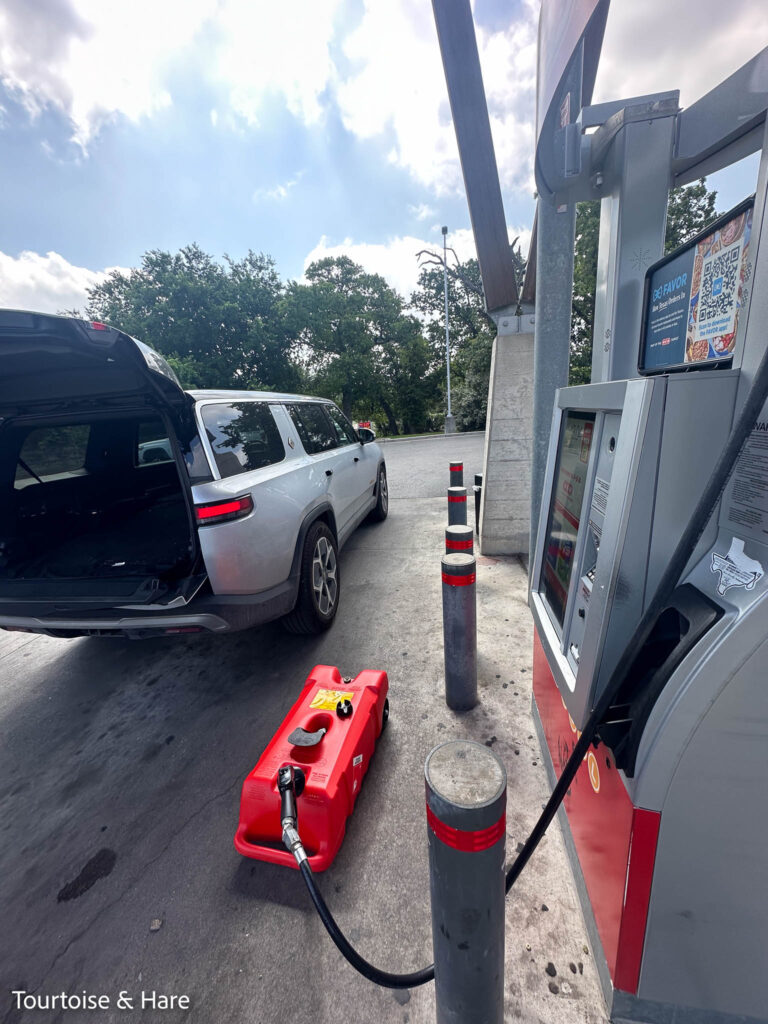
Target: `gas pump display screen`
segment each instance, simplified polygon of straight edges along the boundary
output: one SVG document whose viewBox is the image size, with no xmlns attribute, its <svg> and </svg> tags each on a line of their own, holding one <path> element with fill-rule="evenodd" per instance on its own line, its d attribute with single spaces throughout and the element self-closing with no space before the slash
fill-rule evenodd
<svg viewBox="0 0 768 1024">
<path fill-rule="evenodd" d="M 563 415 L 559 448 L 556 463 L 543 557 L 540 589 L 562 630 L 586 482 L 588 464 L 595 424 L 595 412 L 566 411 Z"/>
<path fill-rule="evenodd" d="M 694 365 L 710 364 L 730 360 L 735 346 L 739 314 L 743 300 L 743 289 L 749 274 L 749 248 L 753 203 L 751 198 L 735 208 L 685 245 L 651 267 L 646 274 L 644 311 L 639 366 L 640 373 L 666 372 L 671 369 L 689 369 Z"/>
</svg>

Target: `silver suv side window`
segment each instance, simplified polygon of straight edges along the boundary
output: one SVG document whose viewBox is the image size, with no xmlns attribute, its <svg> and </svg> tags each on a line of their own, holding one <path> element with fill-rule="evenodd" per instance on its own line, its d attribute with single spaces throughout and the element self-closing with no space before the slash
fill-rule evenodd
<svg viewBox="0 0 768 1024">
<path fill-rule="evenodd" d="M 316 403 L 302 403 L 298 404 L 289 404 L 287 407 L 305 450 L 310 455 L 326 451 L 338 447 L 340 443 L 335 428 L 326 414 L 323 405 Z"/>
<path fill-rule="evenodd" d="M 281 462 L 285 457 L 285 448 L 268 403 L 244 401 L 240 402 L 204 405 L 201 414 L 218 469 L 223 478 Z"/>
<path fill-rule="evenodd" d="M 330 405 L 325 407 L 338 436 L 339 444 L 343 445 L 359 443 L 359 439 L 353 426 L 342 412 L 335 405 Z"/>
<path fill-rule="evenodd" d="M 134 454 L 134 465 L 140 466 L 173 461 L 172 447 L 162 420 L 156 419 L 139 422 L 136 443 L 136 450 Z"/>
</svg>

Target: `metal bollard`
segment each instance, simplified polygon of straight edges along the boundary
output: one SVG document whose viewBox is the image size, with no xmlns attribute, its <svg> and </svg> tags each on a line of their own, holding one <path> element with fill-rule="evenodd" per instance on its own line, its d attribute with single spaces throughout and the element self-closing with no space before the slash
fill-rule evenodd
<svg viewBox="0 0 768 1024">
<path fill-rule="evenodd" d="M 476 564 L 473 556 L 465 553 L 445 554 L 442 559 L 442 591 L 446 703 L 452 710 L 463 711 L 474 707 L 477 702 L 477 655 L 475 582 L 476 578 Z"/>
<path fill-rule="evenodd" d="M 479 532 L 480 510 L 482 493 L 483 475 L 481 474 L 474 474 L 474 485 L 473 489 L 474 493 L 475 509 L 475 532 L 479 537 Z"/>
<path fill-rule="evenodd" d="M 473 554 L 473 535 L 472 528 L 467 525 L 452 525 L 445 528 L 445 545 L 447 554 L 458 552 Z"/>
<path fill-rule="evenodd" d="M 449 525 L 466 525 L 467 521 L 467 512 L 466 508 L 467 498 L 467 493 L 465 487 L 449 487 L 447 492 L 448 508 L 448 521 Z"/>
<path fill-rule="evenodd" d="M 450 483 L 451 487 L 463 487 L 464 483 L 463 478 L 463 462 L 450 462 Z"/>
<path fill-rule="evenodd" d="M 426 758 L 425 771 L 437 1024 L 504 1024 L 505 858 L 506 773 L 502 762 L 491 749 L 474 741 L 452 740 L 435 747 Z"/>
</svg>

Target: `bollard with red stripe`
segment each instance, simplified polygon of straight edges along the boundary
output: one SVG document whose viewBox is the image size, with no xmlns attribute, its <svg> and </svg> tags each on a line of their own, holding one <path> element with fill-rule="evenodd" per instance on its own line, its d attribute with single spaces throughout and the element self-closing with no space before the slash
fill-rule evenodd
<svg viewBox="0 0 768 1024">
<path fill-rule="evenodd" d="M 465 487 L 449 487 L 447 491 L 448 513 L 448 521 L 449 525 L 467 525 L 467 493 Z"/>
<path fill-rule="evenodd" d="M 425 773 L 437 1024 L 504 1024 L 504 993 L 506 774 L 503 763 L 490 748 L 470 740 L 452 740 L 435 747 L 426 758 Z"/>
<path fill-rule="evenodd" d="M 471 527 L 467 525 L 452 525 L 445 528 L 445 546 L 447 554 L 454 553 L 462 553 L 473 554 L 473 532 Z"/>
<path fill-rule="evenodd" d="M 463 462 L 450 462 L 450 487 L 464 487 L 463 474 Z"/>
<path fill-rule="evenodd" d="M 442 590 L 446 703 L 452 710 L 463 711 L 472 708 L 477 702 L 477 660 L 475 583 L 476 577 L 476 564 L 473 555 L 465 553 L 445 554 L 442 559 Z"/>
</svg>

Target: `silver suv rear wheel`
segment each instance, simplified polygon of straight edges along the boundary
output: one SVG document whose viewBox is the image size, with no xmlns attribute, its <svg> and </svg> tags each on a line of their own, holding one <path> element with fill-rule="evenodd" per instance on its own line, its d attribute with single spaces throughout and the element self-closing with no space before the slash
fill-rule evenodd
<svg viewBox="0 0 768 1024">
<path fill-rule="evenodd" d="M 294 609 L 282 620 L 285 628 L 294 633 L 314 634 L 330 628 L 336 615 L 340 593 L 340 578 L 337 543 L 332 532 L 324 521 L 318 519 L 309 528 L 303 544 L 298 597 Z"/>
<path fill-rule="evenodd" d="M 377 500 L 376 504 L 369 514 L 372 520 L 381 522 L 387 518 L 388 510 L 388 490 L 386 470 L 385 465 L 382 463 L 379 468 L 377 486 Z"/>
<path fill-rule="evenodd" d="M 316 541 L 312 558 L 312 582 L 315 604 L 321 614 L 326 615 L 336 606 L 338 591 L 338 569 L 336 555 L 332 543 L 326 536 L 320 535 Z"/>
</svg>

